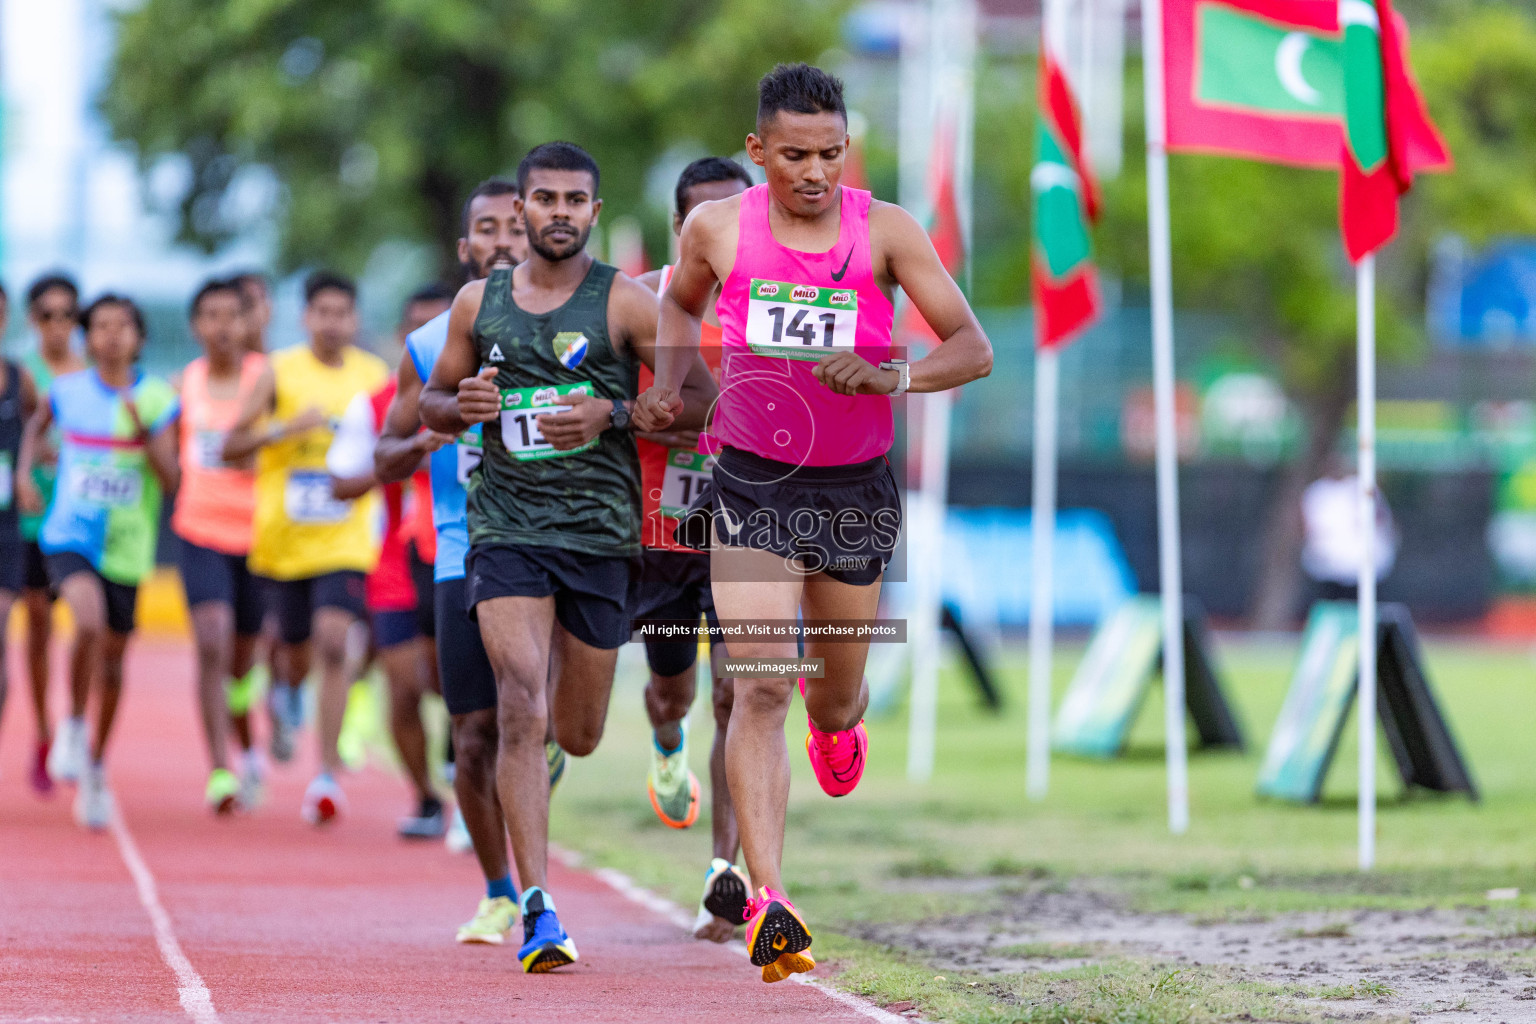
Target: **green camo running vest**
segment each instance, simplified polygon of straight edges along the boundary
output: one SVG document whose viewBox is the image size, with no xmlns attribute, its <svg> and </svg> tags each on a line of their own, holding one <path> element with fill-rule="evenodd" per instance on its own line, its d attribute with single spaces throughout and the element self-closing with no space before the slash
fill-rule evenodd
<svg viewBox="0 0 1536 1024">
<path fill-rule="evenodd" d="M 498 269 L 489 277 L 472 333 L 480 365 L 499 369 L 495 383 L 502 393 L 501 421 L 485 424 L 483 462 L 467 484 L 470 545 L 517 544 L 551 547 L 600 556 L 627 557 L 639 554 L 640 483 L 636 445 L 630 432 L 607 429 L 584 448 L 557 453 L 538 431 L 537 415 L 562 406 L 562 396 L 579 389 L 603 399 L 632 400 L 637 394 L 637 363 L 632 355 L 615 352 L 607 330 L 608 299 L 616 268 L 594 261 L 586 277 L 563 305 L 539 316 L 520 309 L 512 299 L 511 269 Z"/>
</svg>

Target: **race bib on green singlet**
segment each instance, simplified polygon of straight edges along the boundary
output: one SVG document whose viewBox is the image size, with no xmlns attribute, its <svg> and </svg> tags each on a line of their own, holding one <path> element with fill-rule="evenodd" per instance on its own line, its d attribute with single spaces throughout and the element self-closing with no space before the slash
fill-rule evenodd
<svg viewBox="0 0 1536 1024">
<path fill-rule="evenodd" d="M 289 475 L 284 491 L 284 508 L 287 518 L 294 524 L 331 524 L 343 522 L 351 511 L 351 502 L 335 498 L 332 492 L 330 477 L 325 472 L 307 471 L 295 471 Z"/>
<path fill-rule="evenodd" d="M 108 461 L 76 463 L 71 469 L 69 487 L 71 497 L 80 503 L 108 507 L 123 507 L 137 505 L 142 498 L 143 472 L 137 467 L 127 467 Z"/>
<path fill-rule="evenodd" d="M 228 468 L 223 458 L 223 446 L 226 435 L 224 431 L 205 429 L 195 431 L 192 441 L 195 464 L 201 469 L 212 470 Z"/>
<path fill-rule="evenodd" d="M 710 482 L 716 458 L 691 449 L 675 448 L 668 451 L 665 466 L 659 504 L 661 515 L 671 518 L 681 518 L 698 495 Z"/>
<path fill-rule="evenodd" d="M 14 466 L 9 452 L 0 452 L 0 512 L 9 510 L 13 502 L 14 496 Z"/>
<path fill-rule="evenodd" d="M 857 293 L 853 290 L 753 279 L 750 283 L 746 339 L 749 348 L 756 354 L 814 361 L 838 351 L 853 351 L 857 328 Z"/>
<path fill-rule="evenodd" d="M 470 475 L 480 464 L 482 456 L 482 439 L 480 433 L 473 431 L 466 431 L 456 440 L 456 480 L 462 486 L 467 486 Z"/>
<path fill-rule="evenodd" d="M 538 417 L 571 411 L 572 406 L 560 402 L 563 397 L 577 393 L 593 395 L 596 390 L 591 382 L 584 381 L 575 384 L 506 389 L 502 391 L 501 429 L 503 442 L 509 454 L 520 462 L 568 456 L 591 449 L 598 444 L 599 438 L 595 437 L 578 448 L 558 451 L 544 437 L 538 426 Z"/>
</svg>

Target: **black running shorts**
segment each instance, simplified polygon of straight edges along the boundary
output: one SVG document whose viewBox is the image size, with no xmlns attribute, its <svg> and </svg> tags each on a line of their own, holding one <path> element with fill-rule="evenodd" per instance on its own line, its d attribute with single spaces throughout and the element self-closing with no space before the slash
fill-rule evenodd
<svg viewBox="0 0 1536 1024">
<path fill-rule="evenodd" d="M 630 558 L 589 555 L 556 548 L 521 545 L 488 544 L 472 546 L 466 560 L 467 586 L 466 600 L 472 616 L 478 603 L 500 597 L 554 597 L 556 619 L 575 639 L 605 651 L 623 646 L 630 638 L 630 620 L 626 600 L 632 571 Z"/>
<path fill-rule="evenodd" d="M 359 619 L 366 618 L 365 577 L 362 572 L 343 570 L 312 577 L 290 580 L 264 579 L 267 596 L 267 610 L 277 618 L 281 642 L 288 644 L 298 644 L 308 641 L 312 633 L 314 610 L 327 607 L 340 609 Z"/>
<path fill-rule="evenodd" d="M 434 567 L 432 562 L 423 560 L 418 554 L 414 541 L 406 544 L 407 560 L 417 597 L 417 603 L 415 613 L 420 634 L 430 639 L 436 636 L 435 613 L 435 600 Z"/>
<path fill-rule="evenodd" d="M 465 599 L 466 581 L 463 577 L 436 583 L 433 591 L 436 619 L 437 659 L 443 699 L 450 714 L 456 716 L 484 710 L 497 708 L 497 689 L 494 674 L 483 645 L 478 626 L 470 617 Z"/>
<path fill-rule="evenodd" d="M 0 541 L 0 591 L 5 591 L 15 595 L 20 593 L 27 580 L 25 544 L 18 537 Z"/>
<path fill-rule="evenodd" d="M 24 588 L 30 590 L 50 590 L 52 586 L 46 566 L 45 558 L 38 543 L 34 540 L 23 541 L 24 547 L 25 567 Z"/>
<path fill-rule="evenodd" d="M 728 446 L 720 453 L 710 486 L 694 501 L 674 534 L 679 543 L 707 551 L 713 543 L 768 551 L 799 562 L 806 574 L 822 573 L 842 583 L 864 586 L 877 582 L 892 558 L 902 526 L 901 502 L 894 475 L 885 456 L 847 466 L 800 466 L 774 461 Z"/>
<path fill-rule="evenodd" d="M 265 606 L 261 583 L 250 573 L 244 556 L 222 553 L 177 537 L 177 560 L 189 609 L 210 601 L 226 604 L 233 608 L 235 633 L 242 636 L 254 636 L 260 633 Z"/>
<path fill-rule="evenodd" d="M 638 629 L 647 621 L 698 621 L 702 613 L 711 625 L 717 625 L 710 586 L 708 555 L 698 553 L 648 549 L 644 552 L 638 572 L 630 587 L 630 611 L 634 629 Z M 697 658 L 697 639 L 667 639 L 643 637 L 648 664 L 652 672 L 663 677 L 679 675 L 693 666 Z M 711 645 L 720 642 L 718 636 L 711 636 Z"/>
<path fill-rule="evenodd" d="M 112 632 L 124 635 L 131 634 L 135 629 L 137 586 L 118 583 L 105 579 L 86 557 L 72 550 L 43 555 L 52 589 L 57 592 L 65 580 L 77 574 L 84 573 L 94 577 L 102 587 L 105 600 L 107 626 Z"/>
</svg>

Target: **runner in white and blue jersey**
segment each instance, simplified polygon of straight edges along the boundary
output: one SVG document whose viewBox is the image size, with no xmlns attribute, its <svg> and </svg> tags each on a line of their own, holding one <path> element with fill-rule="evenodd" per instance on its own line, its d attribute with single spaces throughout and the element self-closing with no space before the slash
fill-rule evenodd
<svg viewBox="0 0 1536 1024">
<path fill-rule="evenodd" d="M 399 373 L 399 386 L 375 452 L 375 473 L 381 481 L 402 480 L 417 470 L 424 455 L 428 458 L 437 548 L 434 569 L 434 603 L 439 669 L 444 699 L 450 713 L 455 759 L 454 786 L 462 819 L 488 884 L 475 916 L 456 933 L 458 942 L 502 944 L 519 915 L 518 896 L 510 878 L 505 822 L 498 799 L 495 768 L 499 741 L 496 682 L 475 623 L 469 618 L 465 597 L 465 558 L 468 542 L 465 484 L 480 462 L 479 426 L 457 438 L 421 428 L 418 398 L 446 341 L 449 318 L 446 312 L 409 334 Z M 527 255 L 522 219 L 515 213 L 516 183 L 493 178 L 477 186 L 466 203 L 457 253 L 467 279 L 485 279 L 493 269 L 513 266 Z M 552 785 L 563 771 L 565 754 L 552 742 L 546 746 Z"/>
</svg>

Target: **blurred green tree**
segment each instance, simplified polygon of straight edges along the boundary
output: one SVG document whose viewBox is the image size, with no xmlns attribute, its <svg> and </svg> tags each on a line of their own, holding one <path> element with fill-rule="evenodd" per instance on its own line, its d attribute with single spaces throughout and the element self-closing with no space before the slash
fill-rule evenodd
<svg viewBox="0 0 1536 1024">
<path fill-rule="evenodd" d="M 132 145 L 146 169 L 172 154 L 185 157 L 191 175 L 179 202 L 179 238 L 210 250 L 251 227 L 240 218 L 238 194 L 245 170 L 265 167 L 278 182 L 278 258 L 284 269 L 319 262 L 358 271 L 379 242 L 399 238 L 444 244 L 459 235 L 459 203 L 472 184 L 494 173 L 510 173 L 530 146 L 559 137 L 588 147 L 603 169 L 602 192 L 614 211 L 640 211 L 648 169 L 669 146 L 691 143 L 713 152 L 736 152 L 751 129 L 757 79 L 778 60 L 814 59 L 836 41 L 844 0 L 333 0 L 148 0 L 119 15 L 118 43 L 101 106 L 116 138 Z"/>
</svg>

